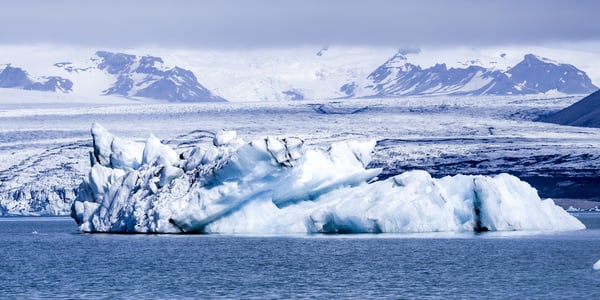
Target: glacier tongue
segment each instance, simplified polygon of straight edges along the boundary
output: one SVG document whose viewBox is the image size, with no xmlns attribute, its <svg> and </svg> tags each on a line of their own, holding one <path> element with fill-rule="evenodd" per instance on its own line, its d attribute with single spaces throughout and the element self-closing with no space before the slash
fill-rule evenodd
<svg viewBox="0 0 600 300">
<path fill-rule="evenodd" d="M 218 233 L 357 233 L 514 230 L 578 230 L 586 227 L 550 200 L 541 200 L 534 188 L 513 176 L 504 173 L 494 177 L 458 175 L 435 180 L 425 171 L 410 171 L 382 181 L 377 179 L 381 169 L 367 169 L 376 141 L 353 141 L 333 143 L 328 150 L 308 148 L 302 139 L 269 137 L 246 143 L 230 130 L 216 133 L 213 145 L 194 148 L 179 155 L 152 135 L 145 143 L 128 142 L 112 135 L 98 124 L 92 126 L 94 150 L 91 156 L 92 168 L 80 186 L 78 195 L 72 206 L 72 216 L 84 232 L 176 233 L 187 232 Z"/>
</svg>

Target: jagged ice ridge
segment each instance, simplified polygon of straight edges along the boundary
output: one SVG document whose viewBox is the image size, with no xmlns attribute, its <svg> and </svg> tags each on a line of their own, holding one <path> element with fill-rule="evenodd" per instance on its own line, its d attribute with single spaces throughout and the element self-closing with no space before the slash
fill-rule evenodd
<svg viewBox="0 0 600 300">
<path fill-rule="evenodd" d="M 78 195 L 72 206 L 72 216 L 84 232 L 172 233 L 362 233 L 512 230 L 583 230 L 584 225 L 549 199 L 542 201 L 531 186 L 511 175 L 501 174 L 494 177 L 459 175 L 435 179 L 423 171 L 411 171 L 383 180 L 376 179 L 381 169 L 367 169 L 375 141 L 349 141 L 333 143 L 328 150 L 308 148 L 299 137 L 279 138 L 269 136 L 246 143 L 232 131 L 218 132 L 211 146 L 197 147 L 180 154 L 152 135 L 143 143 L 130 142 L 114 136 L 101 126 L 94 123 L 91 130 L 94 150 L 90 154 L 92 168 L 80 186 Z"/>
</svg>

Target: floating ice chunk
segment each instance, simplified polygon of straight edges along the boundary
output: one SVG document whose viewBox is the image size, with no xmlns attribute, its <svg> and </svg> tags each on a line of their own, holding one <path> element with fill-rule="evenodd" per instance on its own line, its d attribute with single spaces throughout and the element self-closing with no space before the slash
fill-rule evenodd
<svg viewBox="0 0 600 300">
<path fill-rule="evenodd" d="M 301 139 L 269 137 L 246 143 L 231 133 L 223 133 L 214 144 L 179 155 L 152 135 L 146 142 L 140 165 L 136 168 L 123 157 L 120 164 L 104 164 L 94 161 L 88 177 L 84 179 L 77 198 L 72 207 L 72 215 L 84 232 L 145 232 L 298 233 L 360 233 L 505 230 L 573 230 L 585 228 L 582 223 L 549 200 L 542 201 L 532 187 L 512 175 L 502 174 L 492 177 L 455 175 L 435 180 L 425 171 L 410 171 L 385 180 L 374 181 L 381 169 L 367 169 L 375 141 L 354 141 L 333 143 L 328 150 L 307 149 Z M 117 153 L 118 147 L 107 147 L 109 133 L 97 128 L 93 130 L 95 156 L 101 158 L 106 151 Z"/>
<path fill-rule="evenodd" d="M 583 211 L 583 209 L 572 207 L 574 206 L 570 206 L 565 210 L 568 212 L 578 212 Z"/>
<path fill-rule="evenodd" d="M 600 270 L 600 260 L 598 260 L 595 264 L 594 262 L 593 269 L 594 270 Z"/>
</svg>

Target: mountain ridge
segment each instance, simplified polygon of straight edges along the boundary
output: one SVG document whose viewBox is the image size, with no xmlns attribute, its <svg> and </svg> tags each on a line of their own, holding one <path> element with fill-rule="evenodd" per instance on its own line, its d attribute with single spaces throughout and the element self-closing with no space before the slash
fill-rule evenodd
<svg viewBox="0 0 600 300">
<path fill-rule="evenodd" d="M 593 93 L 585 97 L 579 101 L 555 113 L 545 116 L 540 117 L 538 121 L 557 124 L 573 126 L 587 127 L 600 128 L 600 90 L 598 90 Z"/>
<path fill-rule="evenodd" d="M 4 81 L 0 80 L 0 87 L 42 90 L 69 93 L 79 96 L 112 95 L 122 97 L 174 102 L 255 101 L 278 101 L 445 95 L 464 96 L 495 95 L 587 94 L 597 89 L 585 72 L 572 65 L 558 62 L 533 54 L 515 55 L 497 52 L 486 54 L 479 53 L 454 59 L 446 55 L 435 64 L 435 54 L 423 54 L 417 49 L 393 49 L 378 52 L 372 49 L 344 49 L 324 47 L 317 52 L 306 49 L 268 51 L 212 53 L 180 52 L 174 54 L 156 49 L 146 51 L 157 55 L 141 54 L 134 50 L 103 51 L 93 50 L 90 56 L 80 52 L 45 60 L 24 58 L 17 63 L 25 68 L 18 70 L 30 80 L 22 84 L 7 75 Z M 27 74 L 32 69 L 34 74 L 49 74 L 35 79 Z"/>
<path fill-rule="evenodd" d="M 0 88 L 15 88 L 29 90 L 59 92 L 67 93 L 72 92 L 73 82 L 67 79 L 57 76 L 45 76 L 37 80 L 33 79 L 25 70 L 19 67 L 14 67 L 10 64 L 7 64 L 4 69 L 0 72 Z"/>
<path fill-rule="evenodd" d="M 390 97 L 436 95 L 468 95 L 472 96 L 495 95 L 517 95 L 542 94 L 554 91 L 566 94 L 584 94 L 598 89 L 584 72 L 569 64 L 561 64 L 533 54 L 526 54 L 522 61 L 505 71 L 493 68 L 487 68 L 473 64 L 462 68 L 448 68 L 445 63 L 439 63 L 427 68 L 422 68 L 418 65 L 410 63 L 403 53 L 399 52 L 368 75 L 366 79 L 367 83 L 361 87 L 359 83 L 353 82 L 347 83 L 340 87 L 340 91 L 346 94 L 346 98 L 365 97 Z"/>
<path fill-rule="evenodd" d="M 199 83 L 195 75 L 190 71 L 177 66 L 170 68 L 166 67 L 163 60 L 159 57 L 152 56 L 148 55 L 144 56 L 138 56 L 129 54 L 104 51 L 97 51 L 95 55 L 99 58 L 97 67 L 116 77 L 115 83 L 110 87 L 103 91 L 105 96 L 115 94 L 123 96 L 128 96 L 143 97 L 161 100 L 166 100 L 170 102 L 222 102 L 227 101 L 223 98 L 215 95 L 205 87 Z"/>
</svg>

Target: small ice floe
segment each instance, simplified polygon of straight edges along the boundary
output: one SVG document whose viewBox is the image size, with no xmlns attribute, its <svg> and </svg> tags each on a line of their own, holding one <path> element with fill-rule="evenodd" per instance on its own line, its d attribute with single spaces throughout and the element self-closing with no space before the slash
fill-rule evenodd
<svg viewBox="0 0 600 300">
<path fill-rule="evenodd" d="M 600 270 L 600 260 L 598 260 L 595 264 L 594 262 L 593 269 L 596 270 Z"/>
</svg>

